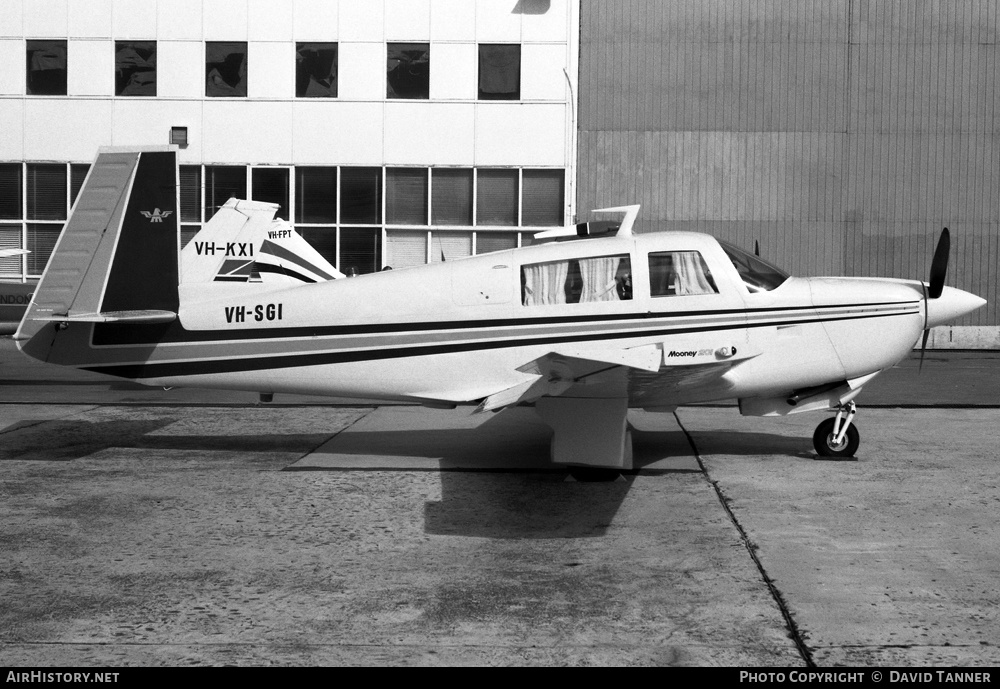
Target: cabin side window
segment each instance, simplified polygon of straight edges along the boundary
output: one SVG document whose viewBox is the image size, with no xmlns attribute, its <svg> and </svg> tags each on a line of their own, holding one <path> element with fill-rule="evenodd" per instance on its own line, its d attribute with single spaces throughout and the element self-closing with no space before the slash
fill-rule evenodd
<svg viewBox="0 0 1000 689">
<path fill-rule="evenodd" d="M 632 300 L 631 262 L 628 255 L 614 255 L 566 260 L 524 265 L 521 270 L 522 303 L 526 306 Z"/>
<path fill-rule="evenodd" d="M 654 297 L 693 295 L 718 293 L 718 289 L 709 269 L 700 253 L 696 251 L 650 252 L 649 259 L 650 293 Z"/>
</svg>

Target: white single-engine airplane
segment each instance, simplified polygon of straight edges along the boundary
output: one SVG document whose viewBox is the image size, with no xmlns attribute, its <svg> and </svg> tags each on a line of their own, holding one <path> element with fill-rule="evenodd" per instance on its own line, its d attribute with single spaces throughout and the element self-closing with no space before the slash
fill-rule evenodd
<svg viewBox="0 0 1000 689">
<path fill-rule="evenodd" d="M 617 472 L 633 468 L 627 409 L 669 411 L 688 403 L 735 398 L 743 415 L 774 416 L 817 410 L 838 412 L 817 427 L 813 442 L 820 456 L 852 456 L 859 445 L 854 398 L 872 378 L 908 355 L 922 334 L 985 304 L 979 296 L 944 286 L 949 238 L 945 230 L 933 260 L 929 282 L 863 278 L 793 278 L 751 254 L 700 233 L 667 232 L 632 235 L 638 206 L 604 210 L 625 212 L 621 224 L 591 223 L 540 234 L 533 246 L 345 279 L 275 214 L 276 205 L 232 200 L 179 251 L 177 161 L 174 149 L 101 149 L 15 338 L 21 351 L 42 361 L 111 375 L 154 386 L 183 386 L 410 401 L 436 407 L 476 404 L 481 412 L 529 403 L 553 430 L 551 457 L 556 464 Z"/>
</svg>

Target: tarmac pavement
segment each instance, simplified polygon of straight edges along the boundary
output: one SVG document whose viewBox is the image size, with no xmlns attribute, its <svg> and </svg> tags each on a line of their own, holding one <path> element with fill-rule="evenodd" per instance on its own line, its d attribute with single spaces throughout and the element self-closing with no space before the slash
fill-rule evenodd
<svg viewBox="0 0 1000 689">
<path fill-rule="evenodd" d="M 991 353 L 930 352 L 920 377 L 913 358 L 879 377 L 858 399 L 862 444 L 857 461 L 817 461 L 809 437 L 823 415 L 807 414 L 781 419 L 744 418 L 728 406 L 683 407 L 674 415 L 632 414 L 637 470 L 613 483 L 577 483 L 547 464 L 547 430 L 527 408 L 494 415 L 294 398 L 260 406 L 253 395 L 153 390 L 38 366 L 0 342 L 0 663 L 7 666 L 136 665 L 482 665 L 995 666 L 1000 660 L 996 573 L 1000 496 L 995 459 L 1000 432 L 999 357 Z"/>
</svg>

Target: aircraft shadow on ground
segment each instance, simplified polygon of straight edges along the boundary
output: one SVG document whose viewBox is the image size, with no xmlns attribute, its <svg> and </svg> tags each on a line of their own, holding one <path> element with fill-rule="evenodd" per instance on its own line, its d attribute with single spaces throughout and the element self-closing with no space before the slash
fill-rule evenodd
<svg viewBox="0 0 1000 689">
<path fill-rule="evenodd" d="M 812 450 L 812 437 L 799 437 L 773 433 L 769 433 L 723 430 L 714 430 L 708 431 L 700 430 L 690 432 L 698 455 L 705 457 L 712 455 L 758 456 L 777 456 L 807 459 L 816 459 L 816 454 Z"/>
<path fill-rule="evenodd" d="M 84 458 L 110 449 L 175 451 L 182 452 L 214 452 L 218 451 L 244 453 L 279 452 L 307 452 L 328 439 L 331 434 L 235 435 L 149 435 L 174 423 L 178 419 L 168 418 L 140 420 L 78 421 L 24 420 L 0 430 L 0 460 L 47 461 L 68 461 Z"/>
</svg>

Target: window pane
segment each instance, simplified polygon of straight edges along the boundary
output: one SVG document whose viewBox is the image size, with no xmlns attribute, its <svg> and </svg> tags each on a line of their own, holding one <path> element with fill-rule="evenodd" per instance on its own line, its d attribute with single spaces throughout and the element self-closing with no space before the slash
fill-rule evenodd
<svg viewBox="0 0 1000 689">
<path fill-rule="evenodd" d="M 387 67 L 387 98 L 414 99 L 429 99 L 429 43 L 389 43 L 387 50 L 388 54 Z"/>
<path fill-rule="evenodd" d="M 296 97 L 334 97 L 338 96 L 337 87 L 338 65 L 338 45 L 334 43 L 297 43 L 296 66 Z"/>
<path fill-rule="evenodd" d="M 300 223 L 331 223 L 336 222 L 337 201 L 336 192 L 337 171 L 335 167 L 297 167 L 296 172 L 296 215 L 295 222 Z M 330 260 L 331 264 L 335 263 L 334 259 Z"/>
<path fill-rule="evenodd" d="M 21 249 L 21 227 L 18 223 L 17 225 L 0 225 L 0 249 Z M 0 258 L 0 274 L 10 277 L 15 276 L 20 277 L 22 259 L 20 255 Z"/>
<path fill-rule="evenodd" d="M 0 218 L 9 219 L 22 219 L 22 166 L 19 162 L 12 164 L 0 164 Z"/>
<path fill-rule="evenodd" d="M 156 96 L 156 41 L 116 41 L 115 92 L 117 96 Z"/>
<path fill-rule="evenodd" d="M 477 225 L 517 225 L 518 177 L 518 170 L 501 170 L 479 170 L 477 180 Z"/>
<path fill-rule="evenodd" d="M 386 207 L 387 223 L 392 224 L 417 225 L 427 225 L 428 191 L 428 169 L 401 169 L 388 169 L 386 181 Z"/>
<path fill-rule="evenodd" d="M 180 170 L 180 189 L 181 221 L 198 223 L 202 222 L 201 213 L 201 166 L 195 165 L 181 165 Z"/>
<path fill-rule="evenodd" d="M 71 198 L 70 202 L 71 206 L 75 203 L 83 184 L 90 169 L 90 164 L 71 164 L 70 169 L 70 190 Z"/>
<path fill-rule="evenodd" d="M 67 95 L 67 42 L 63 40 L 27 40 L 26 45 L 26 56 L 27 76 L 26 91 L 28 95 Z"/>
<path fill-rule="evenodd" d="M 246 199 L 246 168 L 241 166 L 205 166 L 205 173 L 205 221 L 209 220 L 221 206 L 225 204 L 230 198 Z"/>
<path fill-rule="evenodd" d="M 476 232 L 476 254 L 481 254 L 517 248 L 518 233 L 512 232 Z"/>
<path fill-rule="evenodd" d="M 472 255 L 472 232 L 442 231 L 433 232 L 430 258 L 432 263 L 458 259 Z"/>
<path fill-rule="evenodd" d="M 472 225 L 472 201 L 473 179 L 471 169 L 433 169 L 433 182 L 432 223 L 436 225 Z"/>
<path fill-rule="evenodd" d="M 421 230 L 389 230 L 386 234 L 386 255 L 385 264 L 395 269 L 426 264 L 427 260 L 427 240 L 428 232 Z"/>
<path fill-rule="evenodd" d="M 479 99 L 484 100 L 520 100 L 520 58 L 521 46 L 516 44 L 480 44 L 479 49 Z"/>
<path fill-rule="evenodd" d="M 615 255 L 526 265 L 522 267 L 522 303 L 527 306 L 632 300 L 632 289 L 630 259 L 627 255 Z"/>
<path fill-rule="evenodd" d="M 206 42 L 206 96 L 213 97 L 247 97 L 247 42 Z"/>
<path fill-rule="evenodd" d="M 355 274 L 362 274 L 375 272 L 381 269 L 382 265 L 381 246 L 381 228 L 341 228 L 341 245 L 339 270 L 346 275 L 351 275 L 353 270 Z"/>
<path fill-rule="evenodd" d="M 336 228 L 332 227 L 310 227 L 308 228 L 296 228 L 296 230 L 302 238 L 306 240 L 318 253 L 332 265 L 337 266 L 337 235 Z"/>
<path fill-rule="evenodd" d="M 62 164 L 27 164 L 27 219 L 42 220 L 66 220 L 67 190 L 67 181 L 66 166 Z"/>
<path fill-rule="evenodd" d="M 253 168 L 252 173 L 252 200 L 274 203 L 280 206 L 275 217 L 288 220 L 289 187 L 290 171 L 286 168 Z"/>
<path fill-rule="evenodd" d="M 718 293 L 715 283 L 701 254 L 696 251 L 683 251 L 681 252 L 661 252 L 649 254 L 650 294 L 655 297 Z"/>
<path fill-rule="evenodd" d="M 564 204 L 564 181 L 565 173 L 561 170 L 524 170 L 522 174 L 523 188 L 522 225 L 529 226 L 562 226 L 564 222 L 563 210 Z"/>
<path fill-rule="evenodd" d="M 346 167 L 341 169 L 341 223 L 381 223 L 382 168 L 356 168 Z"/>
<path fill-rule="evenodd" d="M 197 234 L 201 229 L 201 225 L 181 225 L 181 249 L 183 249 Z"/>
<path fill-rule="evenodd" d="M 40 276 L 43 272 L 60 234 L 63 226 L 59 224 L 44 224 L 28 223 L 27 228 L 27 248 L 31 253 L 27 254 L 28 274 Z"/>
</svg>

